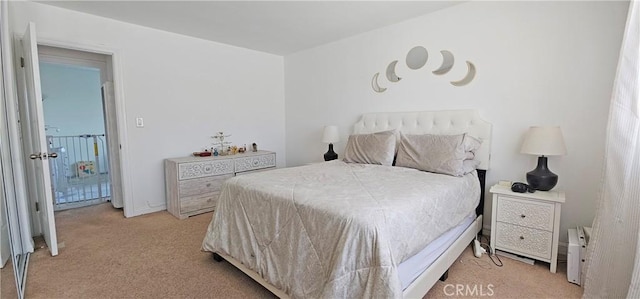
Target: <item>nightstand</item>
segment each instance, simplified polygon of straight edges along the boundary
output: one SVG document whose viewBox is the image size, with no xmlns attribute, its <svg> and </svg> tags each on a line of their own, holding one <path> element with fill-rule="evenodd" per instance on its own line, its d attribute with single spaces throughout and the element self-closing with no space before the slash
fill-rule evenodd
<svg viewBox="0 0 640 299">
<path fill-rule="evenodd" d="M 494 185 L 490 190 L 493 196 L 492 207 L 491 246 L 492 251 L 500 250 L 550 263 L 550 271 L 555 274 L 557 266 L 558 243 L 561 208 L 561 204 L 565 202 L 565 192 L 549 191 L 537 191 L 533 193 L 520 193 L 512 192 L 508 186 Z"/>
</svg>

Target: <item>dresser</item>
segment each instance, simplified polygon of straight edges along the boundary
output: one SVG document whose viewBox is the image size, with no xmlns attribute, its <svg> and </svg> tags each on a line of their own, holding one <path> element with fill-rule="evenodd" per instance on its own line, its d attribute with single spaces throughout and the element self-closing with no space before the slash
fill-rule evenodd
<svg viewBox="0 0 640 299">
<path fill-rule="evenodd" d="M 493 196 L 492 203 L 491 251 L 499 250 L 550 263 L 550 271 L 556 273 L 561 206 L 565 201 L 565 193 L 555 191 L 537 191 L 533 193 L 520 193 L 512 192 L 509 186 L 495 185 L 489 189 Z"/>
<path fill-rule="evenodd" d="M 231 177 L 252 172 L 273 169 L 276 165 L 276 153 L 268 151 L 260 151 L 224 156 L 196 157 L 186 157 L 165 159 L 165 178 L 167 205 L 168 212 L 181 219 L 214 210 L 223 182 Z"/>
</svg>

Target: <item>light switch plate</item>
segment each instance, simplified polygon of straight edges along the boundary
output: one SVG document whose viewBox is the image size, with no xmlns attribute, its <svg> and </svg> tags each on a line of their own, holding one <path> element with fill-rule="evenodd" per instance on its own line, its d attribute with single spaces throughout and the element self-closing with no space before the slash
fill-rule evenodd
<svg viewBox="0 0 640 299">
<path fill-rule="evenodd" d="M 140 128 L 144 127 L 144 122 L 142 117 L 138 117 L 137 119 L 136 117 L 136 127 Z"/>
</svg>

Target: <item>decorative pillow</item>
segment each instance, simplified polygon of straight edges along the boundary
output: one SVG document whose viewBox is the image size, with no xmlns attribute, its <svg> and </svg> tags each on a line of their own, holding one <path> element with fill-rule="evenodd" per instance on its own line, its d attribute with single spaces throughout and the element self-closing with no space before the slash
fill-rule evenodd
<svg viewBox="0 0 640 299">
<path fill-rule="evenodd" d="M 464 150 L 467 152 L 471 152 L 474 153 L 480 148 L 482 141 L 476 138 L 465 133 L 463 139 Z M 470 158 L 473 159 L 473 158 L 474 157 Z"/>
<path fill-rule="evenodd" d="M 350 163 L 373 164 L 377 164 L 391 166 L 393 162 L 396 149 L 396 134 L 394 130 L 388 131 L 366 134 L 350 135 L 346 147 L 343 161 Z"/>
<path fill-rule="evenodd" d="M 475 157 L 475 153 L 471 151 L 466 151 L 465 154 L 465 160 L 473 160 Z"/>
<path fill-rule="evenodd" d="M 463 163 L 463 170 L 464 174 L 467 174 L 472 172 L 477 169 L 481 162 L 478 160 L 464 160 Z"/>
<path fill-rule="evenodd" d="M 408 167 L 420 170 L 456 176 L 461 176 L 465 174 L 463 162 L 466 156 L 465 148 L 463 144 L 464 134 L 456 135 L 433 135 L 429 134 L 419 135 L 407 135 L 401 134 L 401 140 L 396 160 L 396 166 Z"/>
</svg>

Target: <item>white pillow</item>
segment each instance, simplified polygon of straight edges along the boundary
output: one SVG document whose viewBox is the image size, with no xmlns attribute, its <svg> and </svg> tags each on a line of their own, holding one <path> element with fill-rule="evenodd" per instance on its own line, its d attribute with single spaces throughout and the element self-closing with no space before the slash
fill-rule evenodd
<svg viewBox="0 0 640 299">
<path fill-rule="evenodd" d="M 396 148 L 396 135 L 394 130 L 390 131 L 386 131 L 369 134 L 359 134 L 349 136 L 345 152 L 343 161 L 348 163 L 377 164 L 391 166 L 393 162 Z"/>
<path fill-rule="evenodd" d="M 463 163 L 463 173 L 466 174 L 470 173 L 477 169 L 477 167 L 482 163 L 478 160 L 464 160 Z"/>
<path fill-rule="evenodd" d="M 476 151 L 480 148 L 482 141 L 476 138 L 465 133 L 463 139 L 464 150 L 467 152 L 471 152 L 475 154 Z"/>
<path fill-rule="evenodd" d="M 473 160 L 475 157 L 475 153 L 470 151 L 466 151 L 468 152 L 465 152 L 465 160 Z"/>
<path fill-rule="evenodd" d="M 466 156 L 466 152 L 463 142 L 464 134 L 456 135 L 433 135 L 429 134 L 419 135 L 407 135 L 401 134 L 401 139 L 396 160 L 396 166 L 407 167 L 425 171 L 451 175 L 456 176 L 461 176 L 465 174 L 464 163 Z"/>
</svg>

